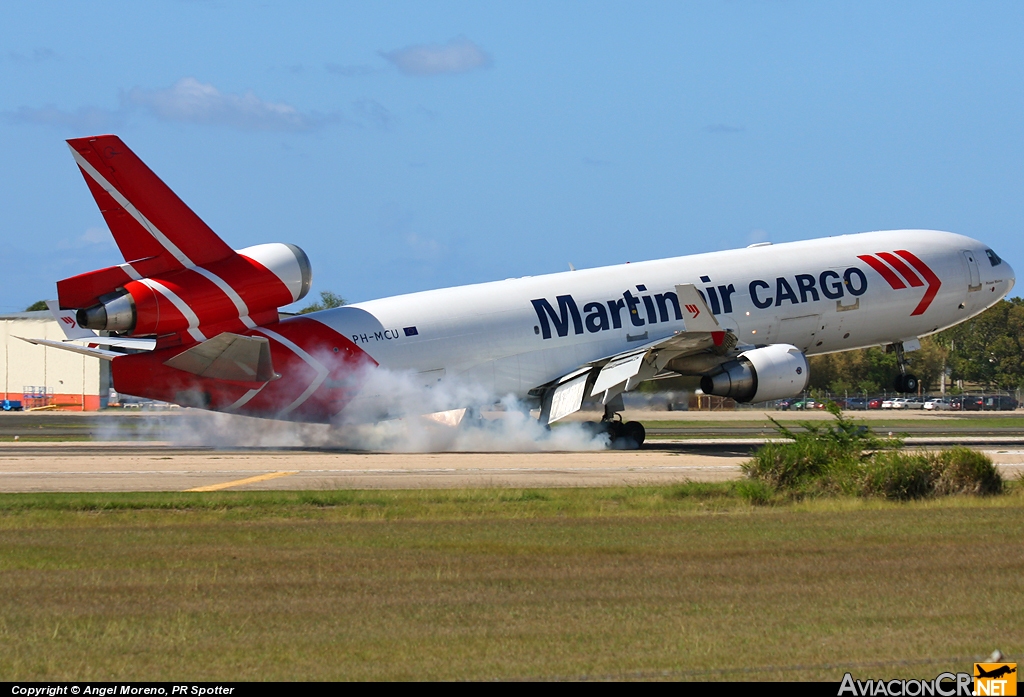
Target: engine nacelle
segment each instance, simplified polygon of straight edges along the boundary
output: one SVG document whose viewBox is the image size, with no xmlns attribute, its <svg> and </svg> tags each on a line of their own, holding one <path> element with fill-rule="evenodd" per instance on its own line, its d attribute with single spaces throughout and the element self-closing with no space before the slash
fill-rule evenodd
<svg viewBox="0 0 1024 697">
<path fill-rule="evenodd" d="M 313 278 L 308 256 L 299 247 L 289 244 L 273 243 L 250 247 L 218 262 L 130 281 L 120 288 L 99 298 L 100 303 L 77 312 L 78 324 L 92 329 L 125 332 L 137 335 L 162 335 L 233 323 L 246 325 L 246 320 L 259 318 L 264 321 L 279 308 L 299 300 L 308 293 Z"/>
<path fill-rule="evenodd" d="M 721 372 L 701 377 L 701 388 L 703 393 L 732 398 L 739 402 L 759 402 L 796 396 L 806 388 L 809 380 L 809 365 L 806 357 L 797 347 L 786 344 L 776 344 L 743 352 L 734 360 L 721 364 Z"/>
</svg>

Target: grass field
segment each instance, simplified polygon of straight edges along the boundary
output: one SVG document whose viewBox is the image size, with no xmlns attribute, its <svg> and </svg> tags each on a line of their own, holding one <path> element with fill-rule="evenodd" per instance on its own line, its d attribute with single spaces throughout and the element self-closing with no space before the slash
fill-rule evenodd
<svg viewBox="0 0 1024 697">
<path fill-rule="evenodd" d="M 430 491 L 248 492 L 204 494 L 0 495 L 0 678 L 8 680 L 427 679 L 563 677 L 797 679 L 834 679 L 860 665 L 855 675 L 934 677 L 940 670 L 967 670 L 969 658 L 1000 649 L 1012 659 L 1024 653 L 1024 497 L 1018 484 L 1008 495 L 984 499 L 953 498 L 908 504 L 839 500 L 756 508 L 743 504 L 732 483 L 658 488 Z"/>
</svg>

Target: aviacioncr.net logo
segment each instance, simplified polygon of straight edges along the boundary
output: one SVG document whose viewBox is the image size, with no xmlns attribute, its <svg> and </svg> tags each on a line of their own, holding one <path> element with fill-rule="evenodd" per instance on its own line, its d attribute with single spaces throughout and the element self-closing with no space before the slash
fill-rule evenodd
<svg viewBox="0 0 1024 697">
<path fill-rule="evenodd" d="M 972 697 L 974 693 L 972 684 L 973 676 L 969 673 L 959 673 L 943 672 L 932 680 L 882 679 L 856 680 L 849 672 L 844 675 L 838 694 L 839 696 L 848 695 L 859 697 L 873 697 L 881 695 L 896 697 Z"/>
</svg>

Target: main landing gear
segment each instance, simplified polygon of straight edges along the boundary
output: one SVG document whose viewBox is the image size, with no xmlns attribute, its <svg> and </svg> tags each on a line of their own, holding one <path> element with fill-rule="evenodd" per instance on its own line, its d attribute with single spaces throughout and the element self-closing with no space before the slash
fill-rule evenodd
<svg viewBox="0 0 1024 697">
<path fill-rule="evenodd" d="M 916 393 L 918 390 L 919 382 L 917 377 L 911 373 L 907 372 L 907 367 L 903 344 L 901 341 L 893 345 L 894 346 L 900 373 L 896 378 L 894 382 L 894 387 L 897 392 L 904 393 Z"/>
<path fill-rule="evenodd" d="M 614 449 L 637 449 L 641 447 L 646 437 L 645 429 L 642 423 L 635 421 L 623 422 L 619 413 L 624 407 L 620 397 L 605 405 L 605 414 L 600 422 L 586 422 L 582 425 L 595 434 L 607 434 L 609 438 L 609 446 Z"/>
</svg>

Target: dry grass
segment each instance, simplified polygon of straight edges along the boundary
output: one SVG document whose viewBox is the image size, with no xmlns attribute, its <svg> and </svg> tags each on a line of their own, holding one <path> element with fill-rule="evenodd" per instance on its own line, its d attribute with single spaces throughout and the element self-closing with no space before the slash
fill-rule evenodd
<svg viewBox="0 0 1024 697">
<path fill-rule="evenodd" d="M 1024 652 L 1024 554 L 1024 500 L 1018 488 L 1005 497 L 899 504 L 837 500 L 764 508 L 749 508 L 725 484 L 670 488 L 510 491 L 264 493 L 199 495 L 0 495 L 0 676 L 7 680 L 428 679 L 544 677 L 696 675 L 690 671 L 770 666 L 817 665 L 983 655 L 998 647 L 1013 658 Z M 726 677 L 838 680 L 842 668 L 792 672 L 778 669 Z M 909 677 L 968 667 L 938 662 L 880 671 Z"/>
</svg>

